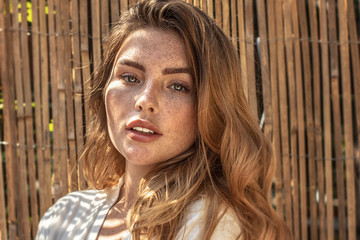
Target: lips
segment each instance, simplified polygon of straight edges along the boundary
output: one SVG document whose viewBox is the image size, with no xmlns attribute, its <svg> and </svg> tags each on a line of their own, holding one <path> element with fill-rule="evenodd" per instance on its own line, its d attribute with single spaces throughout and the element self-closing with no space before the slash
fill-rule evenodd
<svg viewBox="0 0 360 240">
<path fill-rule="evenodd" d="M 160 131 L 154 124 L 149 121 L 140 119 L 138 119 L 131 122 L 126 126 L 126 130 L 127 136 L 131 138 L 133 140 L 141 142 L 149 142 L 157 140 L 162 135 Z"/>
</svg>

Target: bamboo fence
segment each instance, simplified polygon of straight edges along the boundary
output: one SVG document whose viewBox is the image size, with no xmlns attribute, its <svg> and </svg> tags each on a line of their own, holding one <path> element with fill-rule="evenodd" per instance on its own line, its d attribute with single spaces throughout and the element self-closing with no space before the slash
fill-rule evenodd
<svg viewBox="0 0 360 240">
<path fill-rule="evenodd" d="M 273 187 L 272 201 L 279 215 L 283 217 L 292 231 L 295 240 L 316 239 L 360 239 L 360 186 L 359 182 L 360 162 L 359 138 L 360 134 L 360 85 L 359 30 L 360 8 L 357 0 L 195 0 L 188 1 L 206 11 L 226 33 L 239 51 L 245 92 L 253 114 L 257 116 L 265 134 L 272 140 L 275 154 L 276 170 Z M 118 20 L 121 13 L 137 1 L 131 0 L 73 0 L 69 1 L 51 0 L 0 0 L 0 157 L 0 239 L 33 239 L 36 233 L 39 220 L 44 213 L 55 201 L 69 192 L 86 188 L 86 183 L 82 174 L 82 165 L 78 160 L 82 150 L 89 111 L 83 96 L 89 92 L 92 71 L 99 63 L 101 56 L 101 43 L 112 24 Z"/>
</svg>

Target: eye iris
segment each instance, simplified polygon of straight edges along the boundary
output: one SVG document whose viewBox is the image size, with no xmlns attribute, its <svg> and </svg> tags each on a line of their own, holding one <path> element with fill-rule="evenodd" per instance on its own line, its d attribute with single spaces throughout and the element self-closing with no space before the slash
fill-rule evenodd
<svg viewBox="0 0 360 240">
<path fill-rule="evenodd" d="M 132 76 L 129 76 L 128 79 L 129 82 L 136 82 L 136 78 Z"/>
<path fill-rule="evenodd" d="M 182 90 L 183 86 L 178 84 L 177 83 L 174 87 L 175 90 Z"/>
</svg>

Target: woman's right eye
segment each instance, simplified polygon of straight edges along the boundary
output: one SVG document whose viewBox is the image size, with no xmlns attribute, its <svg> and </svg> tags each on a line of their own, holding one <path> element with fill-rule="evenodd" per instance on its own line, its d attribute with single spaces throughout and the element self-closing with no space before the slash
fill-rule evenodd
<svg viewBox="0 0 360 240">
<path fill-rule="evenodd" d="M 140 81 L 134 76 L 132 75 L 124 75 L 120 77 L 123 79 L 128 83 L 136 83 Z"/>
</svg>

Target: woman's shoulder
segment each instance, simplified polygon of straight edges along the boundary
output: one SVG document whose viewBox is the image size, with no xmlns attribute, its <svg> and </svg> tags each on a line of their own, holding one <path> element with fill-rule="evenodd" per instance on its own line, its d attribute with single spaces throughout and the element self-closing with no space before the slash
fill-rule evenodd
<svg viewBox="0 0 360 240">
<path fill-rule="evenodd" d="M 177 239 L 184 239 L 188 240 L 193 239 L 204 239 L 205 227 L 206 222 L 207 204 L 208 200 L 204 199 L 200 199 L 190 204 L 184 219 L 184 224 L 179 233 Z M 220 204 L 219 221 L 214 230 L 211 236 L 211 239 L 218 239 L 229 240 L 238 239 L 241 232 L 240 223 L 234 210 L 224 204 Z"/>
<path fill-rule="evenodd" d="M 95 234 L 100 227 L 104 218 L 106 215 L 108 210 L 116 200 L 118 195 L 118 189 L 116 187 L 108 190 L 86 190 L 73 192 L 61 198 L 52 206 L 48 210 L 43 216 L 39 224 L 37 235 L 37 239 L 71 239 L 75 236 L 79 239 L 86 239 L 93 233 Z"/>
</svg>

